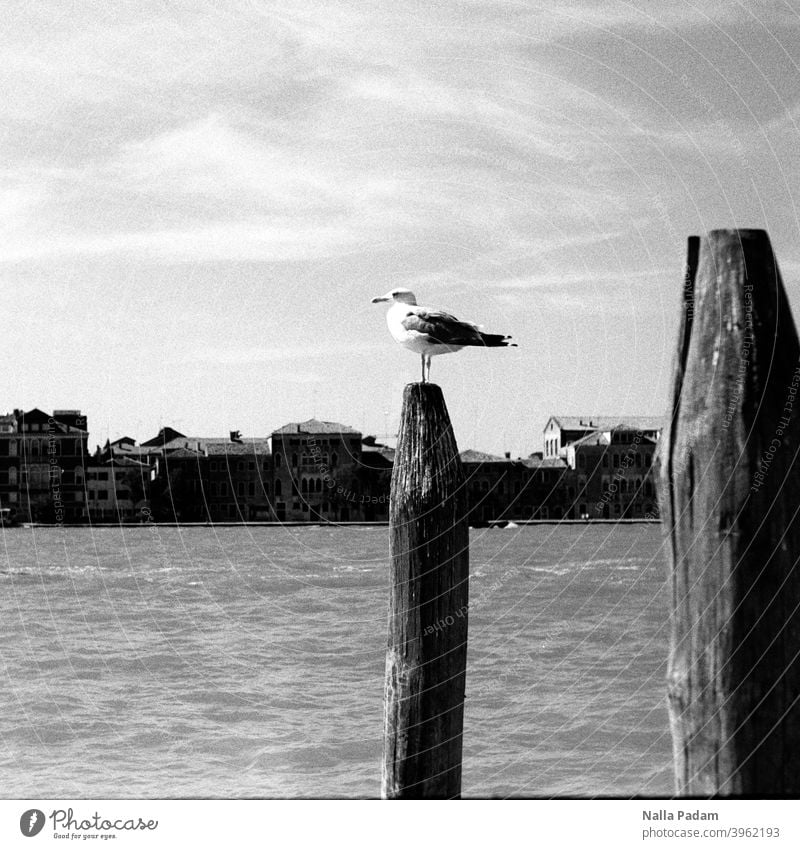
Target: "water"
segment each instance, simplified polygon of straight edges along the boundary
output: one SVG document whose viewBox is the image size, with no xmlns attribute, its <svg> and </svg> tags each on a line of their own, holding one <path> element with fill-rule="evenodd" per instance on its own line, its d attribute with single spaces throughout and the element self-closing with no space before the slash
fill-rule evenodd
<svg viewBox="0 0 800 849">
<path fill-rule="evenodd" d="M 5 529 L 0 554 L 0 779 L 4 798 L 371 797 L 379 795 L 388 572 L 386 528 L 151 528 Z M 667 592 L 658 525 L 542 526 L 471 532 L 471 601 L 463 783 L 464 796 L 671 795 L 671 749 L 665 701 Z"/>
</svg>

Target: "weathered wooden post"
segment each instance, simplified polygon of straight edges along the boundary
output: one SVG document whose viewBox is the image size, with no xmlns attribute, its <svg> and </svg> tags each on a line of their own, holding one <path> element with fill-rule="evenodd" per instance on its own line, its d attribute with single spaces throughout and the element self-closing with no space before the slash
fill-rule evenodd
<svg viewBox="0 0 800 849">
<path fill-rule="evenodd" d="M 415 383 L 405 386 L 401 423 L 391 482 L 390 509 L 391 579 L 386 675 L 382 791 L 383 798 L 459 798 L 461 789 L 463 714 L 466 676 L 469 545 L 463 470 L 441 388 L 429 383 Z"/>
<path fill-rule="evenodd" d="M 674 749 L 677 792 L 681 795 L 796 795 L 800 794 L 800 417 L 800 345 L 767 233 L 755 230 L 717 230 L 698 241 L 690 240 L 682 326 L 669 417 L 659 448 L 662 514 L 669 553 L 672 592 L 671 637 L 668 670 L 668 697 Z"/>
</svg>

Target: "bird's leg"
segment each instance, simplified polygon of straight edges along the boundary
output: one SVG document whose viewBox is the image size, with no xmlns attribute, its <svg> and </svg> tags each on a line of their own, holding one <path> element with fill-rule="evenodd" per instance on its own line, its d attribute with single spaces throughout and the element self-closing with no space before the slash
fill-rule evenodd
<svg viewBox="0 0 800 849">
<path fill-rule="evenodd" d="M 425 367 L 425 359 L 426 359 L 424 354 L 421 354 L 422 376 L 422 383 L 426 382 Z"/>
</svg>

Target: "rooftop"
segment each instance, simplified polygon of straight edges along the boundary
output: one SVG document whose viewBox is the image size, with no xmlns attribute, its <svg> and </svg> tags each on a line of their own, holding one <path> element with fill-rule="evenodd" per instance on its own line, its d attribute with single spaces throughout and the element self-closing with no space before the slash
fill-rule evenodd
<svg viewBox="0 0 800 849">
<path fill-rule="evenodd" d="M 201 449 L 206 451 L 209 456 L 232 455 L 241 455 L 270 454 L 270 445 L 268 439 L 264 438 L 257 439 L 243 439 L 239 442 L 232 442 L 229 440 L 200 440 Z"/>
<path fill-rule="evenodd" d="M 553 415 L 548 420 L 548 424 L 553 419 L 563 430 L 613 430 L 627 428 L 637 430 L 661 430 L 663 426 L 663 417 L 655 416 L 567 416 Z"/>
<path fill-rule="evenodd" d="M 462 463 L 477 463 L 500 462 L 512 462 L 507 458 L 502 456 L 494 455 L 472 449 L 468 449 L 459 453 Z"/>
<path fill-rule="evenodd" d="M 319 420 L 313 418 L 304 422 L 296 423 L 289 423 L 273 431 L 274 434 L 349 434 L 360 435 L 360 432 L 350 426 L 339 423 Z"/>
</svg>

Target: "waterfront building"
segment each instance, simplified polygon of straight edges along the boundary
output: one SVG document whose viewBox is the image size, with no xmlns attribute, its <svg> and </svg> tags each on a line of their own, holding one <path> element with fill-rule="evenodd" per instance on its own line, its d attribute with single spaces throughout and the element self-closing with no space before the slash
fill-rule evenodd
<svg viewBox="0 0 800 849">
<path fill-rule="evenodd" d="M 274 521 L 275 517 L 271 501 L 271 494 L 273 470 L 269 439 L 243 439 L 238 432 L 231 432 L 229 440 L 205 440 L 201 445 L 207 459 L 208 475 L 208 486 L 206 494 L 208 518 L 212 521 Z"/>
<path fill-rule="evenodd" d="M 575 518 L 634 518 L 657 517 L 658 509 L 653 471 L 653 458 L 658 440 L 648 431 L 621 426 L 604 431 L 595 431 L 568 445 L 565 452 L 567 465 L 572 472 L 573 504 Z"/>
<path fill-rule="evenodd" d="M 141 517 L 141 510 L 146 501 L 149 489 L 151 466 L 130 457 L 116 456 L 104 459 L 97 456 L 86 465 L 85 484 L 85 508 L 84 517 L 91 523 L 120 522 L 129 522 L 138 521 Z"/>
<path fill-rule="evenodd" d="M 17 418 L 15 414 L 0 415 L 0 508 L 10 510 L 11 517 L 16 517 L 19 510 L 19 470 L 20 466 L 19 453 L 19 438 L 17 434 Z"/>
<path fill-rule="evenodd" d="M 511 459 L 510 454 L 499 456 L 468 449 L 460 454 L 466 478 L 468 509 L 468 521 L 473 525 L 505 520 L 561 519 L 568 509 L 565 499 L 565 488 L 562 484 L 567 468 L 565 462 L 558 458 L 542 458 L 539 454 L 524 458 Z"/>
<path fill-rule="evenodd" d="M 270 499 L 272 479 L 272 460 L 268 438 L 242 438 L 238 431 L 232 431 L 227 438 L 186 436 L 170 428 L 163 428 L 158 436 L 142 444 L 142 450 L 150 452 L 154 470 L 151 494 L 154 517 L 164 521 L 200 521 L 231 522 L 274 520 L 275 516 Z"/>
<path fill-rule="evenodd" d="M 323 520 L 344 522 L 364 519 L 365 500 L 370 494 L 363 489 L 362 434 L 354 428 L 340 423 L 311 419 L 304 422 L 287 424 L 272 433 L 271 441 L 273 460 L 273 501 L 277 520 L 297 522 Z"/>
<path fill-rule="evenodd" d="M 367 436 L 362 439 L 360 467 L 357 472 L 359 490 L 363 493 L 362 502 L 363 520 L 368 521 L 388 521 L 391 480 L 395 449 L 383 444 L 377 444 L 375 436 Z"/>
<path fill-rule="evenodd" d="M 658 440 L 664 423 L 660 417 L 621 416 L 602 416 L 598 417 L 584 416 L 559 416 L 550 416 L 544 428 L 544 458 L 565 457 L 567 446 L 593 433 L 600 431 L 609 431 L 615 428 L 626 428 L 636 431 L 640 431 L 651 439 Z"/>
<path fill-rule="evenodd" d="M 75 523 L 81 520 L 84 512 L 84 470 L 88 455 L 87 443 L 88 437 L 86 417 L 78 410 L 55 410 L 52 415 L 36 408 L 26 412 L 18 410 L 0 417 L 0 506 L 11 509 L 17 521 L 31 521 Z"/>
</svg>

